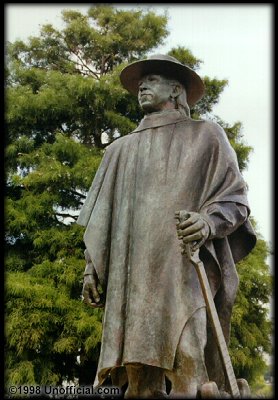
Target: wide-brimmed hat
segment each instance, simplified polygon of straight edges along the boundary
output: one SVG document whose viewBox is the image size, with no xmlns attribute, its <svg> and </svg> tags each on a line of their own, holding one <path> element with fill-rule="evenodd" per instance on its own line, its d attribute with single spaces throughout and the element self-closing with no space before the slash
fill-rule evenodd
<svg viewBox="0 0 278 400">
<path fill-rule="evenodd" d="M 185 87 L 187 95 L 187 101 L 189 106 L 192 106 L 204 95 L 205 89 L 204 83 L 197 73 L 187 66 L 181 63 L 175 58 L 171 56 L 158 54 L 150 56 L 146 59 L 134 62 L 125 67 L 120 74 L 120 79 L 124 88 L 134 95 L 138 95 L 138 81 L 144 76 L 148 74 L 158 74 L 177 80 Z"/>
</svg>

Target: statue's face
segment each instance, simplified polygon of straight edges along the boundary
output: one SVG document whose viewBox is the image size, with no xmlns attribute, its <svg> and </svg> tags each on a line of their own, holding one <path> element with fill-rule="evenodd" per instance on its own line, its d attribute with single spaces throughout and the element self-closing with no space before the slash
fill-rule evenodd
<svg viewBox="0 0 278 400">
<path fill-rule="evenodd" d="M 141 107 L 147 113 L 151 112 L 160 111 L 166 109 L 173 109 L 174 105 L 170 98 L 174 91 L 174 87 L 167 78 L 160 75 L 150 74 L 145 76 L 139 81 L 138 100 Z"/>
</svg>

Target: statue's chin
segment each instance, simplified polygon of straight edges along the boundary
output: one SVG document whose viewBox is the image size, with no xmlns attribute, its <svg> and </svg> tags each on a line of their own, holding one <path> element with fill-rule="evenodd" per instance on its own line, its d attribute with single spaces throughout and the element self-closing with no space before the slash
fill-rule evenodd
<svg viewBox="0 0 278 400">
<path fill-rule="evenodd" d="M 155 112 L 160 110 L 159 108 L 154 106 L 151 102 L 147 102 L 147 101 L 141 104 L 141 106 L 142 110 L 146 113 L 148 113 Z"/>
<path fill-rule="evenodd" d="M 146 98 L 144 99 L 143 99 L 139 102 L 140 106 L 144 113 L 148 113 L 164 111 L 175 108 L 174 105 L 173 105 L 168 102 L 155 103 L 152 101 Z"/>
</svg>

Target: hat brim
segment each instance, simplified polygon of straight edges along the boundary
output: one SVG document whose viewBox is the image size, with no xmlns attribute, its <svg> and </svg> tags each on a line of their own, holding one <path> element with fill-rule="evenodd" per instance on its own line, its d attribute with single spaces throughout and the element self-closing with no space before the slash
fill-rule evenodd
<svg viewBox="0 0 278 400">
<path fill-rule="evenodd" d="M 204 84 L 200 77 L 190 68 L 182 64 L 166 60 L 148 59 L 134 62 L 130 64 L 121 71 L 120 78 L 122 85 L 126 89 L 132 94 L 137 96 L 138 92 L 138 84 L 140 79 L 147 74 L 159 74 L 179 81 L 185 87 L 187 95 L 187 104 L 191 107 L 204 95 L 205 89 Z"/>
</svg>

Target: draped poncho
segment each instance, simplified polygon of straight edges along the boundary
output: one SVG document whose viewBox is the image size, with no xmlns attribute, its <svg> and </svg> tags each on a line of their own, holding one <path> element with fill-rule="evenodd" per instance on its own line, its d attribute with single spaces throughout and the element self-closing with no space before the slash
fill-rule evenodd
<svg viewBox="0 0 278 400">
<path fill-rule="evenodd" d="M 182 255 L 176 230 L 175 211 L 186 210 L 201 213 L 208 221 L 212 214 L 217 214 L 219 205 L 234 203 L 245 206 L 249 210 L 246 194 L 246 185 L 239 171 L 236 156 L 222 128 L 217 123 L 191 119 L 176 111 L 153 113 L 145 117 L 132 133 L 116 140 L 107 147 L 101 164 L 97 172 L 77 222 L 86 227 L 84 241 L 100 281 L 105 289 L 106 295 L 101 352 L 99 360 L 97 382 L 101 383 L 111 369 L 132 362 L 146 364 L 172 370 L 181 333 L 188 319 L 199 308 L 205 305 L 195 269 Z M 210 239 L 202 247 L 200 254 L 205 266 L 214 296 L 219 290 L 221 307 L 227 303 L 227 319 L 230 319 L 230 309 L 235 297 L 238 281 L 234 263 L 247 255 L 254 245 L 255 237 L 249 222 L 245 220 L 240 226 L 236 226 L 228 236 Z"/>
</svg>

